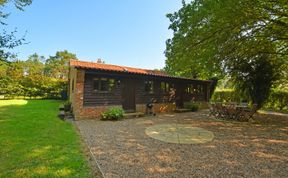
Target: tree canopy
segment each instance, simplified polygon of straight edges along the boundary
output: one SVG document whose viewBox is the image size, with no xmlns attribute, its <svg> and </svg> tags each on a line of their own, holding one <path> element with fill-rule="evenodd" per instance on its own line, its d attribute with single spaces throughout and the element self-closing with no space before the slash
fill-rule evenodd
<svg viewBox="0 0 288 178">
<path fill-rule="evenodd" d="M 189 3 L 183 2 L 183 7 L 177 12 L 167 15 L 171 22 L 169 29 L 173 30 L 173 38 L 167 40 L 165 53 L 167 58 L 166 63 L 166 70 L 172 74 L 190 77 L 207 78 L 215 76 L 222 76 L 227 75 L 231 76 L 238 88 L 244 93 L 246 92 L 256 102 L 261 103 L 263 102 L 254 98 L 251 90 L 256 91 L 255 86 L 261 87 L 265 84 L 270 88 L 273 83 L 278 80 L 283 71 L 283 64 L 287 64 L 288 50 L 288 5 L 287 0 L 218 0 L 195 0 Z M 269 90 L 263 93 L 270 93 Z M 262 95 L 265 99 L 266 94 Z M 257 80 L 257 86 L 254 84 Z M 261 78 L 262 82 L 258 83 Z"/>
<path fill-rule="evenodd" d="M 62 51 L 58 51 L 55 56 L 50 56 L 46 61 L 46 65 L 45 72 L 48 76 L 56 78 L 67 79 L 68 77 L 68 68 L 69 60 L 72 59 L 77 59 L 76 54 L 71 53 L 66 50 Z"/>
<path fill-rule="evenodd" d="M 3 11 L 3 7 L 9 2 L 14 3 L 15 7 L 18 9 L 23 11 L 25 6 L 30 5 L 32 2 L 32 0 L 0 0 L 0 26 L 2 29 L 2 31 L 0 31 L 0 61 L 7 61 L 8 58 L 14 55 L 8 51 L 8 50 L 20 45 L 25 41 L 24 37 L 18 39 L 15 37 L 15 33 L 17 33 L 17 30 L 15 30 L 11 32 L 7 32 L 4 27 L 8 24 L 4 21 L 9 17 L 9 13 Z M 0 62 L 0 66 L 2 65 Z"/>
<path fill-rule="evenodd" d="M 51 56 L 47 59 L 43 56 L 41 56 L 36 53 L 29 56 L 27 60 L 16 60 L 6 63 L 2 61 L 2 65 L 0 65 L 0 95 L 3 95 L 8 98 L 16 96 L 40 97 L 47 98 L 60 98 L 60 94 L 67 91 L 68 79 L 68 62 L 70 58 L 76 59 L 76 55 L 65 50 L 56 52 L 55 56 Z"/>
</svg>

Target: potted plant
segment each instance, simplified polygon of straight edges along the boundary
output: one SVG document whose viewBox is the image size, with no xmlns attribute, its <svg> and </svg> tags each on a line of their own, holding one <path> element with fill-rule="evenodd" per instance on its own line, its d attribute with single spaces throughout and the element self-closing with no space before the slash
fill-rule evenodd
<svg viewBox="0 0 288 178">
<path fill-rule="evenodd" d="M 67 112 L 71 110 L 71 102 L 70 101 L 66 101 L 64 104 L 64 111 Z"/>
</svg>

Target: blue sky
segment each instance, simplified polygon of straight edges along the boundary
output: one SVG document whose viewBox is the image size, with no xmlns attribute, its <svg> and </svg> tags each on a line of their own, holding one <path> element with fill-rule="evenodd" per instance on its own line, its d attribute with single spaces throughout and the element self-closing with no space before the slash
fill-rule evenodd
<svg viewBox="0 0 288 178">
<path fill-rule="evenodd" d="M 89 61 L 95 61 L 101 57 L 106 63 L 153 69 L 158 68 L 163 68 L 165 64 L 165 57 L 164 53 L 165 47 L 165 41 L 172 36 L 172 31 L 168 29 L 169 21 L 165 14 L 177 11 L 181 6 L 181 0 L 113 0 L 86 0 L 82 1 L 70 0 L 34 0 L 32 5 L 25 8 L 25 12 L 18 11 L 15 8 L 7 7 L 11 14 L 7 21 L 9 30 L 17 27 L 18 31 L 17 35 L 22 36 L 27 30 L 26 41 L 30 43 L 14 49 L 20 59 L 27 59 L 27 57 L 35 52 L 46 57 L 50 55 L 54 55 L 56 51 L 65 50 L 75 53 L 79 59 Z"/>
</svg>

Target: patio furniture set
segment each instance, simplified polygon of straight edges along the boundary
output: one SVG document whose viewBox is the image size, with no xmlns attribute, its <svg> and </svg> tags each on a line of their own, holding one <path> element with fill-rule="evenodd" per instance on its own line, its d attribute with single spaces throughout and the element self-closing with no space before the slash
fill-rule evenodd
<svg viewBox="0 0 288 178">
<path fill-rule="evenodd" d="M 243 121 L 248 121 L 252 119 L 257 110 L 257 104 L 253 104 L 252 107 L 249 107 L 247 103 L 243 103 L 239 104 L 235 102 L 227 103 L 215 102 L 217 103 L 210 103 L 210 115 L 212 115 L 218 119 L 225 119 Z"/>
</svg>

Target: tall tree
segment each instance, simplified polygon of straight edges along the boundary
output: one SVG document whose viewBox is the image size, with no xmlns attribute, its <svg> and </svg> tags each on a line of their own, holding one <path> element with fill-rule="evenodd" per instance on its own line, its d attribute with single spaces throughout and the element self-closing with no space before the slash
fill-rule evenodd
<svg viewBox="0 0 288 178">
<path fill-rule="evenodd" d="M 51 77 L 63 79 L 67 79 L 68 77 L 69 60 L 72 59 L 77 59 L 76 54 L 71 53 L 66 50 L 62 51 L 58 51 L 55 56 L 51 56 L 47 59 L 46 63 L 46 67 L 45 71 L 46 75 L 50 76 Z"/>
<path fill-rule="evenodd" d="M 9 13 L 3 11 L 3 7 L 9 2 L 14 3 L 15 7 L 18 9 L 23 11 L 25 6 L 30 5 L 32 2 L 32 0 L 0 0 L 0 26 L 2 29 L 2 31 L 0 33 L 0 61 L 7 61 L 8 58 L 14 55 L 10 52 L 8 50 L 20 45 L 23 44 L 24 40 L 24 37 L 18 39 L 15 37 L 15 33 L 18 31 L 15 30 L 11 32 L 7 32 L 4 27 L 8 24 L 4 21 L 8 18 L 9 14 Z"/>
<path fill-rule="evenodd" d="M 268 0 L 217 0 L 195 0 L 189 3 L 183 2 L 183 7 L 177 12 L 167 15 L 171 22 L 170 27 L 174 33 L 173 38 L 167 40 L 166 55 L 166 69 L 172 74 L 188 76 L 196 76 L 202 78 L 207 78 L 215 75 L 219 76 L 228 75 L 236 82 L 239 89 L 244 93 L 248 93 L 252 101 L 260 105 L 264 102 L 258 98 L 246 87 L 256 88 L 266 85 L 262 91 L 261 97 L 266 98 L 273 83 L 278 79 L 281 72 L 281 66 L 287 60 L 288 52 L 288 5 L 287 0 L 280 0 L 276 1 Z M 262 82 L 253 82 L 260 77 L 264 73 L 273 77 L 266 77 Z M 238 80 L 240 75 L 246 80 Z M 265 71 L 260 69 L 268 69 Z"/>
<path fill-rule="evenodd" d="M 25 66 L 24 71 L 26 75 L 42 75 L 44 72 L 44 68 L 45 58 L 44 56 L 40 56 L 36 53 L 35 53 L 31 55 L 30 55 L 26 61 L 25 60 L 24 68 Z"/>
</svg>

